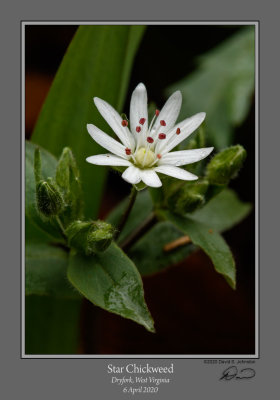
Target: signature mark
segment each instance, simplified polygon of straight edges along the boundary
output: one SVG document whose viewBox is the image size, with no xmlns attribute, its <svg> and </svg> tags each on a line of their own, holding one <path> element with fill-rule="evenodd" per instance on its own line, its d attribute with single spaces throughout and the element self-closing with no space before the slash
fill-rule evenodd
<svg viewBox="0 0 280 400">
<path fill-rule="evenodd" d="M 238 370 L 236 366 L 231 366 L 224 370 L 220 379 L 221 380 L 226 380 L 226 381 L 234 379 L 237 380 L 245 379 L 249 379 L 253 378 L 256 374 L 255 370 L 252 368 L 243 368 L 239 370 Z"/>
</svg>

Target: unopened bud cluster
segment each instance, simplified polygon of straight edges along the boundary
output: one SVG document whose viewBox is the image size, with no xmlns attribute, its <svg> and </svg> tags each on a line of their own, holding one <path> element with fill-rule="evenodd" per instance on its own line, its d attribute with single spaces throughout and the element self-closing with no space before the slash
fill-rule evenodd
<svg viewBox="0 0 280 400">
<path fill-rule="evenodd" d="M 34 173 L 36 184 L 36 200 L 38 211 L 46 217 L 51 218 L 59 215 L 65 225 L 80 217 L 82 209 L 81 191 L 79 177 L 79 172 L 72 151 L 68 148 L 64 148 L 57 165 L 55 178 L 50 178 L 44 179 L 42 175 L 41 157 L 39 148 L 36 148 L 34 154 Z"/>
<path fill-rule="evenodd" d="M 194 212 L 194 211 L 207 203 L 212 198 L 219 194 L 229 182 L 232 179 L 236 177 L 243 164 L 246 157 L 246 150 L 240 145 L 235 145 L 220 152 L 212 158 L 206 167 L 206 172 L 205 177 L 193 182 L 189 182 L 176 184 L 165 189 L 165 198 L 169 209 L 176 214 L 183 215 Z"/>
<path fill-rule="evenodd" d="M 211 159 L 207 166 L 206 173 L 207 178 L 211 184 L 218 185 L 227 185 L 231 179 L 236 177 L 243 164 L 246 157 L 246 150 L 240 145 L 236 145 L 223 150 Z"/>
<path fill-rule="evenodd" d="M 74 248 L 80 252 L 89 255 L 99 252 L 105 251 L 111 243 L 113 239 L 114 233 L 114 228 L 109 224 L 103 221 L 76 221 L 70 224 L 66 230 L 66 235 L 68 239 L 68 243 L 70 247 Z"/>
<path fill-rule="evenodd" d="M 186 183 L 179 188 L 174 194 L 169 197 L 168 202 L 169 208 L 173 210 L 176 214 L 183 215 L 190 213 L 194 211 L 203 205 L 205 201 L 205 194 L 208 188 L 208 182 L 206 179 L 202 179 L 195 182 Z"/>
</svg>

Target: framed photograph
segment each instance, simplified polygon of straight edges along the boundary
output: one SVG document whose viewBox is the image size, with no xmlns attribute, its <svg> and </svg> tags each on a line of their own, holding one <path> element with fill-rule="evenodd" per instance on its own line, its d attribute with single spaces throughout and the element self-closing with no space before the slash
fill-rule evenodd
<svg viewBox="0 0 280 400">
<path fill-rule="evenodd" d="M 22 275 L 23 315 L 22 357 L 172 358 L 258 358 L 258 197 L 258 117 L 258 22 L 137 23 L 22 23 L 23 121 L 26 141 L 23 145 L 25 156 L 25 270 Z"/>
</svg>

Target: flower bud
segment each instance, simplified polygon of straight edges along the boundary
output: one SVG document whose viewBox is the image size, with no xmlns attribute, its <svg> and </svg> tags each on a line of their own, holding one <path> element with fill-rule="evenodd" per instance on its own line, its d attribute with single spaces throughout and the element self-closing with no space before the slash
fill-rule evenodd
<svg viewBox="0 0 280 400">
<path fill-rule="evenodd" d="M 76 221 L 70 224 L 66 230 L 66 234 L 68 238 L 69 246 L 74 248 L 79 251 L 87 255 L 105 251 L 111 243 L 113 239 L 114 232 L 114 228 L 109 224 L 103 221 Z"/>
<path fill-rule="evenodd" d="M 203 205 L 205 201 L 205 194 L 207 190 L 208 186 L 208 182 L 206 179 L 202 179 L 195 182 L 187 183 L 180 187 L 180 189 L 175 192 L 168 200 L 169 207 L 177 214 L 181 215 L 185 215 L 186 213 L 190 213 L 194 211 Z"/>
<path fill-rule="evenodd" d="M 45 181 L 41 179 L 36 185 L 36 196 L 37 206 L 40 213 L 47 217 L 51 217 L 57 215 L 62 211 L 63 207 L 63 199 L 59 191 L 59 190 L 52 179 L 53 178 L 49 178 Z"/>
<path fill-rule="evenodd" d="M 236 177 L 243 164 L 246 157 L 246 150 L 240 145 L 236 145 L 223 150 L 211 159 L 207 166 L 206 175 L 210 183 L 216 185 L 224 185 L 228 184 L 230 180 Z"/>
</svg>

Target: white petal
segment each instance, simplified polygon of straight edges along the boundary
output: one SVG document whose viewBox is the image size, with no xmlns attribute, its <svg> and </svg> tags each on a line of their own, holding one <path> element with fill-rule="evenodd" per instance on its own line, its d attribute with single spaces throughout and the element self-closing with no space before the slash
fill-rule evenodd
<svg viewBox="0 0 280 400">
<path fill-rule="evenodd" d="M 159 144 L 156 151 L 165 154 L 171 150 L 184 140 L 199 127 L 204 120 L 206 115 L 204 112 L 202 112 L 184 120 L 175 126 L 168 134 L 167 141 L 163 140 Z M 178 127 L 181 131 L 180 134 L 175 134 Z"/>
<path fill-rule="evenodd" d="M 213 151 L 214 147 L 210 147 L 208 148 L 204 148 L 188 150 L 178 151 L 168 153 L 163 155 L 161 159 L 159 160 L 158 164 L 160 165 L 164 165 L 168 164 L 169 165 L 180 166 L 190 164 L 201 160 L 208 156 L 212 151 Z"/>
<path fill-rule="evenodd" d="M 148 122 L 147 101 L 147 92 L 145 87 L 143 83 L 140 83 L 135 89 L 132 94 L 130 105 L 130 127 L 131 131 L 135 137 L 142 136 L 145 134 L 148 126 Z M 139 124 L 139 120 L 142 118 L 145 118 L 145 122 L 144 125 Z M 136 126 L 141 126 L 141 132 L 139 133 L 136 132 Z"/>
<path fill-rule="evenodd" d="M 129 166 L 131 165 L 130 161 L 127 160 L 116 156 L 111 154 L 105 154 L 101 155 L 97 155 L 91 156 L 86 158 L 86 161 L 92 164 L 99 165 L 118 166 Z"/>
<path fill-rule="evenodd" d="M 159 133 L 165 133 L 172 129 L 178 117 L 181 108 L 182 100 L 182 96 L 180 91 L 177 91 L 171 95 L 160 112 L 155 123 L 151 132 L 160 131 Z M 160 123 L 161 120 L 165 121 L 166 125 L 167 126 L 161 126 Z"/>
<path fill-rule="evenodd" d="M 122 126 L 122 119 L 118 112 L 109 104 L 105 101 L 96 97 L 95 96 L 94 102 L 100 113 L 103 117 L 119 138 L 123 145 L 134 150 L 135 144 L 134 139 L 130 132 L 128 128 Z"/>
<path fill-rule="evenodd" d="M 160 165 L 162 166 L 155 167 L 154 170 L 160 173 L 171 176 L 172 177 L 183 180 L 195 180 L 199 178 L 195 175 L 189 172 L 177 167 L 168 165 Z"/>
<path fill-rule="evenodd" d="M 154 187 L 158 187 L 162 186 L 162 183 L 155 171 L 151 169 L 150 170 L 146 169 L 148 170 L 140 170 L 140 175 L 142 180 L 147 186 Z"/>
<path fill-rule="evenodd" d="M 140 172 L 139 168 L 136 168 L 135 166 L 131 166 L 125 170 L 122 175 L 122 178 L 129 183 L 134 184 L 136 184 L 140 182 L 141 181 Z"/>
<path fill-rule="evenodd" d="M 92 124 L 87 124 L 87 129 L 92 138 L 100 145 L 112 153 L 126 159 L 128 158 L 125 151 L 125 146 L 124 146 Z"/>
</svg>

